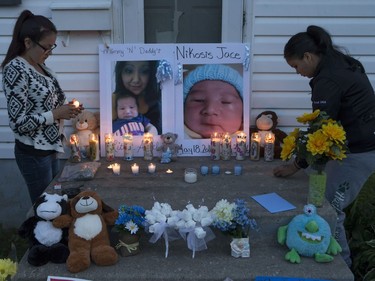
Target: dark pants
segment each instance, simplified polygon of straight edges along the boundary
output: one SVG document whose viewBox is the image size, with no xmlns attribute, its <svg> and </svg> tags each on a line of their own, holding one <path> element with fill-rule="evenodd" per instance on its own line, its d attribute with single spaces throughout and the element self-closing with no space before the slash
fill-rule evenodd
<svg viewBox="0 0 375 281">
<path fill-rule="evenodd" d="M 20 171 L 27 185 L 32 205 L 37 198 L 41 195 L 53 179 L 58 173 L 60 169 L 60 164 L 56 153 L 46 156 L 36 156 L 25 153 L 19 149 L 15 145 L 15 158 Z"/>
</svg>

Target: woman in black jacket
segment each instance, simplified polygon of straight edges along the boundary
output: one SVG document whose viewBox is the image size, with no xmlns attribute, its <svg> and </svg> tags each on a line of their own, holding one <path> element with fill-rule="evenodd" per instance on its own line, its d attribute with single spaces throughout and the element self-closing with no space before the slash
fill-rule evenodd
<svg viewBox="0 0 375 281">
<path fill-rule="evenodd" d="M 289 65 L 297 70 L 298 74 L 311 79 L 309 84 L 312 90 L 311 100 L 313 110 L 325 111 L 332 119 L 340 121 L 345 130 L 349 152 L 343 161 L 329 161 L 326 166 L 327 181 L 326 198 L 337 212 L 338 218 L 335 233 L 335 237 L 343 249 L 342 256 L 349 267 L 351 263 L 350 253 L 346 238 L 344 226 L 345 214 L 342 210 L 353 202 L 366 181 L 375 170 L 375 98 L 374 91 L 362 65 L 359 61 L 343 53 L 332 44 L 331 36 L 323 28 L 316 26 L 309 26 L 305 32 L 301 32 L 291 37 L 284 49 L 284 57 Z M 292 175 L 302 168 L 307 168 L 308 164 L 304 159 L 296 159 L 292 162 L 275 168 L 274 175 L 278 177 L 286 177 Z"/>
</svg>

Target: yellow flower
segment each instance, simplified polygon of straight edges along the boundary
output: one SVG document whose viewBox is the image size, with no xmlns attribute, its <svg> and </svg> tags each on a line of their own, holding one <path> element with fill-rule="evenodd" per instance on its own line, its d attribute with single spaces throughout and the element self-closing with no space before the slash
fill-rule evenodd
<svg viewBox="0 0 375 281">
<path fill-rule="evenodd" d="M 300 128 L 296 128 L 292 131 L 294 132 L 292 132 L 288 135 L 291 136 L 295 137 L 295 139 L 297 139 L 299 135 L 300 130 L 298 129 Z"/>
<path fill-rule="evenodd" d="M 324 125 L 322 125 L 322 130 L 325 135 L 331 140 L 332 140 L 336 143 L 340 143 L 343 144 L 346 138 L 344 129 L 343 128 L 343 127 L 336 123 L 329 122 L 328 124 Z"/>
<path fill-rule="evenodd" d="M 5 279 L 9 276 L 13 276 L 15 275 L 17 270 L 17 266 L 16 263 L 9 259 L 0 259 L 0 280 L 7 280 Z"/>
<path fill-rule="evenodd" d="M 318 130 L 312 134 L 308 134 L 308 138 L 307 145 L 306 144 L 307 151 L 311 152 L 312 155 L 321 154 L 328 152 L 331 144 L 327 136 L 320 130 Z"/>
<path fill-rule="evenodd" d="M 306 124 L 307 123 L 314 120 L 319 116 L 320 112 L 320 110 L 316 110 L 312 113 L 304 113 L 302 116 L 298 117 L 297 116 L 297 121 L 300 123 Z"/>
<path fill-rule="evenodd" d="M 305 130 L 301 130 L 297 128 L 284 139 L 280 158 L 285 161 L 294 156 L 300 159 L 305 159 L 309 165 L 316 166 L 323 166 L 330 160 L 341 160 L 346 157 L 345 152 L 346 154 L 347 147 L 345 143 L 346 139 L 346 135 L 344 130 L 340 123 L 330 118 L 326 112 L 318 110 L 316 110 L 312 113 L 303 115 L 297 118 L 297 121 L 304 124 L 308 124 L 308 128 Z"/>
<path fill-rule="evenodd" d="M 331 159 L 336 160 L 344 160 L 342 159 L 346 158 L 346 153 L 345 155 L 346 150 L 340 145 L 333 145 L 330 149 L 328 153 L 327 154 Z"/>
<path fill-rule="evenodd" d="M 283 141 L 283 145 L 282 150 L 280 156 L 282 160 L 285 160 L 290 159 L 296 146 L 296 138 L 291 133 L 289 136 L 285 137 Z"/>
</svg>

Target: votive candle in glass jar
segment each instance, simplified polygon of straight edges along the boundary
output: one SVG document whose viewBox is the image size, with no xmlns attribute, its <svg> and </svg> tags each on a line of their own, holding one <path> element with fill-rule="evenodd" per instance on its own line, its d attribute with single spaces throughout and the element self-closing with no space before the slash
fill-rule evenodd
<svg viewBox="0 0 375 281">
<path fill-rule="evenodd" d="M 219 175 L 220 173 L 220 166 L 218 165 L 213 165 L 211 169 L 211 173 L 214 175 Z"/>
<path fill-rule="evenodd" d="M 186 168 L 184 174 L 184 178 L 185 182 L 190 183 L 195 183 L 197 180 L 197 170 L 193 168 Z"/>
</svg>

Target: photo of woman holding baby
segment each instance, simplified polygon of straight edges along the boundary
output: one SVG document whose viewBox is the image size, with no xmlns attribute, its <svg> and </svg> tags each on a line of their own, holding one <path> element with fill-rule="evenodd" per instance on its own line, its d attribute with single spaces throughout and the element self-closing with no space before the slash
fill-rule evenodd
<svg viewBox="0 0 375 281">
<path fill-rule="evenodd" d="M 112 95 L 112 119 L 113 121 L 118 119 L 117 112 L 117 103 L 119 96 L 130 95 L 135 97 L 138 107 L 138 112 L 150 120 L 151 124 L 156 127 L 158 134 L 162 134 L 162 116 L 161 93 L 156 77 L 157 61 L 117 61 L 115 67 L 115 89 Z"/>
</svg>

